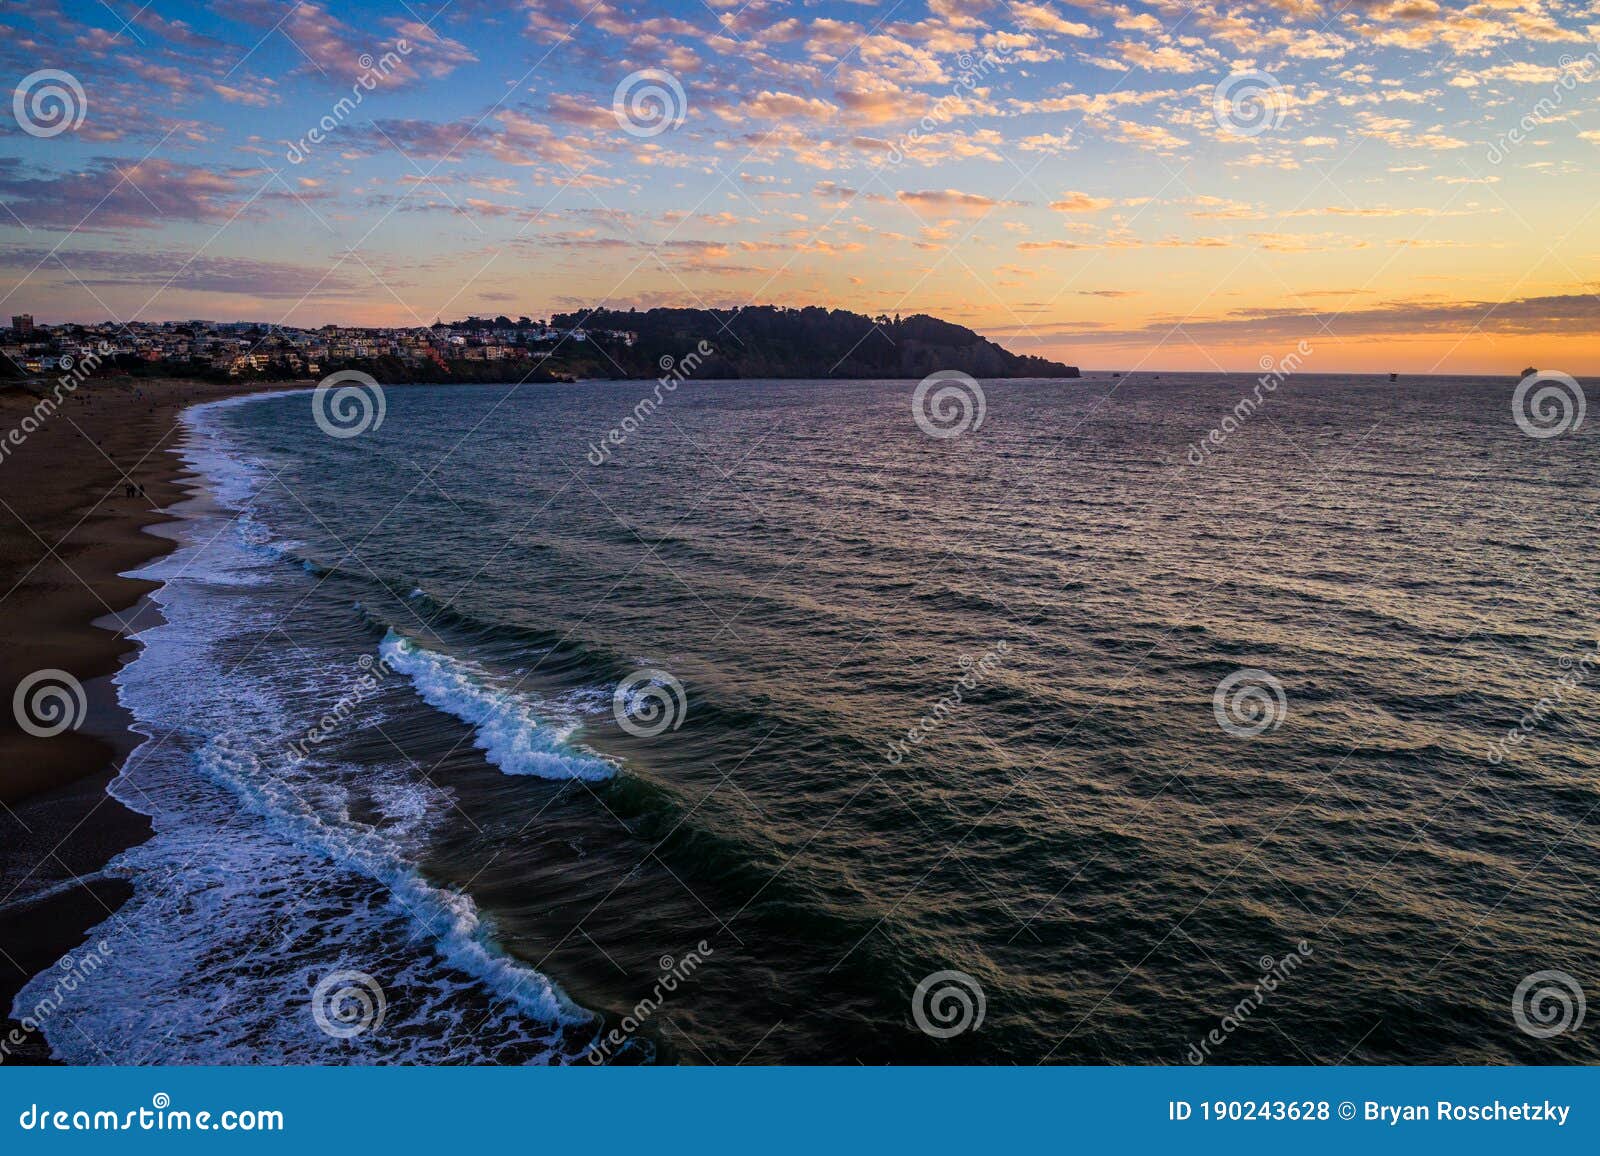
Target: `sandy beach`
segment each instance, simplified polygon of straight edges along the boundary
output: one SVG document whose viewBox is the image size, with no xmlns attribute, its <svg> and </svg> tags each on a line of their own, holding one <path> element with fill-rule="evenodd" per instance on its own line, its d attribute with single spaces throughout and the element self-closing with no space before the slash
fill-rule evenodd
<svg viewBox="0 0 1600 1156">
<path fill-rule="evenodd" d="M 15 993 L 26 980 L 83 942 L 87 930 L 110 915 L 127 896 L 125 882 L 90 878 L 117 852 L 147 837 L 148 822 L 111 799 L 103 789 L 135 742 L 109 680 L 135 645 L 125 636 L 151 583 L 120 576 L 172 548 L 167 540 L 144 531 L 168 518 L 161 511 L 185 495 L 186 474 L 173 450 L 179 439 L 175 417 L 188 405 L 228 395 L 284 387 L 282 383 L 218 385 L 196 381 L 89 379 L 0 463 L 0 597 L 7 609 L 7 629 L 0 639 L 0 668 L 8 704 L 19 681 L 38 670 L 63 669 L 86 686 L 89 708 L 83 726 L 52 738 L 32 738 L 19 729 L 9 708 L 0 722 L 0 863 L 10 896 L 0 897 L 0 1012 L 8 1012 Z M 0 437 L 32 413 L 38 396 L 10 384 L 0 391 Z"/>
</svg>

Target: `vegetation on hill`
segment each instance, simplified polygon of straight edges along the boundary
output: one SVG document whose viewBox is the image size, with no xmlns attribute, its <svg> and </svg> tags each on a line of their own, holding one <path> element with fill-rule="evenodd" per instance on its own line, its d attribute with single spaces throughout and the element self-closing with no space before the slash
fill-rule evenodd
<svg viewBox="0 0 1600 1156">
<path fill-rule="evenodd" d="M 736 310 L 669 308 L 621 311 L 603 310 L 555 315 L 550 324 L 562 333 L 581 326 L 588 333 L 627 332 L 637 334 L 636 342 L 619 353 L 609 341 L 587 358 L 604 363 L 607 356 L 617 359 L 608 376 L 657 376 L 664 357 L 680 362 L 704 341 L 710 348 L 693 372 L 700 378 L 919 378 L 940 370 L 958 370 L 976 377 L 1001 378 L 1031 377 L 1074 378 L 1080 375 L 1075 367 L 1037 357 L 1013 354 L 967 328 L 924 315 L 874 318 L 842 310 L 754 306 Z M 562 353 L 576 343 L 566 341 Z"/>
</svg>

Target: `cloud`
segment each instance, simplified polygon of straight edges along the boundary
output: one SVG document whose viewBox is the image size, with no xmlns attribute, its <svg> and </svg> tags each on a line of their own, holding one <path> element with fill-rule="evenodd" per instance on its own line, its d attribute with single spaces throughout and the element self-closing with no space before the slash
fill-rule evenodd
<svg viewBox="0 0 1600 1156">
<path fill-rule="evenodd" d="M 153 228 L 176 221 L 214 221 L 226 218 L 241 205 L 240 195 L 264 188 L 269 178 L 263 169 L 216 169 L 153 158 L 138 161 L 101 157 L 83 171 L 36 176 L 25 174 L 19 161 L 0 157 L 0 192 L 11 212 L 31 229 L 77 229 L 90 232 L 124 228 Z"/>
<path fill-rule="evenodd" d="M 211 90 L 228 102 L 255 107 L 266 107 L 278 102 L 277 94 L 269 90 L 276 84 L 269 79 L 255 82 L 261 87 L 249 88 L 217 82 L 211 84 Z"/>
<path fill-rule="evenodd" d="M 1018 24 L 1029 29 L 1081 38 L 1096 38 L 1101 34 L 1092 26 L 1065 19 L 1053 8 L 1046 3 L 1011 3 L 1011 14 Z"/>
<path fill-rule="evenodd" d="M 448 76 L 458 67 L 478 62 L 478 57 L 462 43 L 438 33 L 431 26 L 414 21 L 399 20 L 390 22 L 397 35 L 396 44 L 403 42 L 412 49 L 408 60 L 414 62 L 419 70 L 428 76 L 436 79 Z"/>
<path fill-rule="evenodd" d="M 895 141 L 864 135 L 853 136 L 848 143 L 862 152 L 903 158 L 925 166 L 932 166 L 949 160 L 977 158 L 999 162 L 1006 144 L 1004 136 L 996 129 L 909 134 Z"/>
<path fill-rule="evenodd" d="M 1236 343 L 1295 340 L 1327 331 L 1340 338 L 1429 336 L 1464 337 L 1473 333 L 1540 337 L 1591 336 L 1600 330 L 1600 294 L 1575 294 L 1510 299 L 1504 301 L 1472 300 L 1442 303 L 1394 301 L 1364 309 L 1330 312 L 1278 307 L 1246 308 L 1212 319 L 1157 320 L 1139 328 L 1090 331 L 1063 329 L 1058 333 L 1039 332 L 1040 337 L 1060 337 L 1083 343 L 1134 345 L 1169 339 L 1175 330 L 1200 343 Z"/>
<path fill-rule="evenodd" d="M 1200 72 L 1210 66 L 1208 62 L 1216 59 L 1218 54 L 1214 50 L 1204 49 L 1186 51 L 1182 48 L 1172 45 L 1153 46 L 1128 41 L 1116 42 L 1111 47 L 1122 55 L 1124 62 L 1131 67 L 1139 67 L 1154 72 L 1166 72 L 1185 74 Z"/>
<path fill-rule="evenodd" d="M 590 99 L 569 94 L 559 93 L 551 95 L 547 103 L 546 115 L 553 121 L 589 128 L 614 129 L 618 127 L 615 110 L 609 105 L 603 105 Z"/>
<path fill-rule="evenodd" d="M 1356 115 L 1361 131 L 1395 148 L 1413 151 L 1443 151 L 1468 147 L 1466 142 L 1443 132 L 1437 127 L 1416 132 L 1411 122 L 1402 118 L 1384 116 L 1370 111 L 1362 111 Z"/>
<path fill-rule="evenodd" d="M 930 101 L 924 94 L 903 90 L 895 85 L 875 88 L 840 88 L 833 93 L 849 116 L 856 121 L 869 125 L 916 118 L 923 115 Z"/>
<path fill-rule="evenodd" d="M 1186 146 L 1189 142 L 1159 125 L 1146 125 L 1127 120 L 1113 120 L 1105 131 L 1108 137 L 1122 143 L 1131 144 L 1159 153 L 1169 153 Z"/>
<path fill-rule="evenodd" d="M 31 248 L 0 249 L 0 265 L 11 269 L 54 268 L 70 273 L 69 283 L 98 288 L 135 287 L 176 292 L 205 292 L 278 299 L 300 299 L 308 294 L 321 297 L 342 296 L 362 288 L 341 272 L 330 273 L 324 268 L 248 258 L 210 255 L 174 250 L 127 251 L 103 249 L 52 250 Z"/>
<path fill-rule="evenodd" d="M 1154 248 L 1177 249 L 1183 248 L 1202 249 L 1220 249 L 1237 247 L 1231 239 L 1209 236 L 1186 238 L 1171 236 L 1152 241 L 1125 234 L 1118 234 L 1102 242 L 1095 243 L 1061 240 L 1020 242 L 1016 247 L 1021 251 L 1109 249 L 1135 249 Z"/>
<path fill-rule="evenodd" d="M 352 84 L 372 69 L 374 60 L 392 52 L 400 60 L 381 82 L 386 84 L 414 82 L 423 77 L 438 79 L 448 76 L 460 65 L 477 62 L 477 56 L 464 45 L 419 22 L 400 19 L 386 20 L 389 30 L 381 35 L 352 29 L 325 8 L 308 0 L 230 0 L 226 11 L 231 16 L 289 39 L 304 63 L 296 71 L 318 76 L 340 87 Z M 405 41 L 410 51 L 400 52 L 399 41 Z"/>
<path fill-rule="evenodd" d="M 899 202 L 915 209 L 920 208 L 943 212 L 954 212 L 970 216 L 982 216 L 999 207 L 1020 205 L 1021 202 L 996 199 L 983 194 L 967 193 L 952 189 L 910 192 L 902 190 L 895 195 Z"/>
<path fill-rule="evenodd" d="M 1263 251 L 1279 253 L 1306 253 L 1345 252 L 1369 247 L 1367 242 L 1357 238 L 1328 234 L 1307 235 L 1276 232 L 1258 232 L 1249 234 L 1249 238 Z"/>
<path fill-rule="evenodd" d="M 749 99 L 740 101 L 729 110 L 733 114 L 762 120 L 825 122 L 837 115 L 837 107 L 817 98 L 808 98 L 789 93 L 762 90 Z"/>
<path fill-rule="evenodd" d="M 385 119 L 373 121 L 372 133 L 351 132 L 366 150 L 380 153 L 398 148 L 409 157 L 441 161 L 458 161 L 475 154 L 485 154 L 513 166 L 550 166 L 566 180 L 599 164 L 599 148 L 592 142 L 551 127 L 544 115 L 521 109 L 501 108 L 486 116 L 441 123 L 418 119 Z"/>
<path fill-rule="evenodd" d="M 1058 212 L 1073 213 L 1092 213 L 1100 211 L 1116 203 L 1113 199 L 1093 197 L 1081 192 L 1071 191 L 1063 195 L 1062 199 L 1050 203 L 1049 208 Z"/>
</svg>

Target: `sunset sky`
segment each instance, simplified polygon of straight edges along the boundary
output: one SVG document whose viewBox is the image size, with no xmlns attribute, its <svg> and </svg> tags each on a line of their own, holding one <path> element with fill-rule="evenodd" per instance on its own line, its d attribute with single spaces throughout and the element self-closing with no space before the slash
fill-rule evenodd
<svg viewBox="0 0 1600 1156">
<path fill-rule="evenodd" d="M 296 323 L 424 324 L 474 313 L 540 316 L 586 306 L 824 304 L 875 314 L 926 312 L 970 326 L 1008 346 L 1093 368 L 1239 370 L 1308 342 L 1307 370 L 1515 373 L 1525 366 L 1600 373 L 1600 0 L 1182 3 L 948 0 L 439 3 L 399 0 L 352 3 L 5 0 L 0 58 L 7 91 L 44 69 L 65 71 L 81 89 L 81 121 L 42 136 L 23 93 L 0 110 L 0 314 L 31 312 L 40 320 L 247 319 Z M 643 113 L 616 99 L 619 87 L 643 96 Z"/>
</svg>

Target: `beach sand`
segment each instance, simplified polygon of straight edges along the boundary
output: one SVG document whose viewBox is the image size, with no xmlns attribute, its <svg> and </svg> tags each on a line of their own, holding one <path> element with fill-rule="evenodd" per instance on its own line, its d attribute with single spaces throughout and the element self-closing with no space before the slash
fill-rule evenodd
<svg viewBox="0 0 1600 1156">
<path fill-rule="evenodd" d="M 172 549 L 171 541 L 145 532 L 148 526 L 170 520 L 160 511 L 185 496 L 183 465 L 172 451 L 181 438 L 175 419 L 184 407 L 218 397 L 290 387 L 288 383 L 217 385 L 195 381 L 89 379 L 0 463 L 0 561 L 0 685 L 6 701 L 0 720 L 0 872 L 10 897 L 0 897 L 0 1017 L 26 980 L 84 942 L 87 930 L 112 914 L 129 893 L 122 880 L 78 880 L 99 870 L 114 854 L 148 836 L 148 822 L 104 793 L 120 761 L 136 743 L 109 680 L 134 647 L 118 624 L 150 623 L 142 598 L 155 584 L 119 576 Z M 48 667 L 67 671 L 86 687 L 89 709 L 83 727 L 51 738 L 32 738 L 18 729 L 10 702 L 20 680 Z M 38 396 L 7 385 L 0 388 L 0 438 L 32 412 Z M 35 1034 L 8 1061 L 45 1058 Z M 128 481 L 142 485 L 143 496 L 127 496 Z M 18 901 L 50 887 L 46 898 Z M 0 1036 L 17 1025 L 1 1018 Z"/>
</svg>

